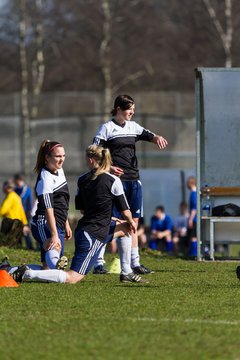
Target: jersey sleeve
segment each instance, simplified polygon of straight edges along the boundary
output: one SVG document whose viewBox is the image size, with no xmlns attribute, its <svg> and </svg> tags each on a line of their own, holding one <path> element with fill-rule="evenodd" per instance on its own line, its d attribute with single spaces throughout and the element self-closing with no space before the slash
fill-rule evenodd
<svg viewBox="0 0 240 360">
<path fill-rule="evenodd" d="M 37 185 L 36 190 L 38 201 L 40 205 L 43 209 L 51 208 L 55 207 L 53 205 L 53 194 L 54 182 L 52 178 L 47 174 L 43 174 L 43 175 L 39 180 Z"/>
<path fill-rule="evenodd" d="M 113 194 L 114 198 L 114 203 L 118 211 L 124 211 L 129 209 L 129 207 L 124 191 L 121 180 L 119 178 L 115 177 L 115 179 L 112 185 L 111 192 Z"/>
<path fill-rule="evenodd" d="M 93 144 L 101 146 L 106 147 L 107 137 L 107 129 L 105 125 L 106 124 L 102 124 L 98 130 L 93 140 Z"/>
<path fill-rule="evenodd" d="M 138 136 L 137 134 L 137 141 L 139 141 L 139 140 L 151 142 L 152 141 L 154 136 L 155 136 L 155 134 L 149 130 L 146 129 L 139 125 L 140 124 L 135 123 L 136 128 Z"/>
</svg>

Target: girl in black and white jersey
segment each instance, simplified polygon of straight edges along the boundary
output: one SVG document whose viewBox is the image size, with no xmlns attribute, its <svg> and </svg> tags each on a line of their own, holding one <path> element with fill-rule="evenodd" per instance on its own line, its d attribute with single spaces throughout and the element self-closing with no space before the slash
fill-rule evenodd
<svg viewBox="0 0 240 360">
<path fill-rule="evenodd" d="M 142 185 L 140 180 L 136 150 L 136 143 L 139 141 L 146 141 L 156 144 L 159 149 L 164 149 L 167 145 L 167 140 L 161 136 L 154 133 L 149 130 L 144 128 L 132 120 L 135 110 L 135 101 L 128 95 L 119 95 L 115 100 L 111 120 L 101 125 L 97 133 L 94 138 L 93 143 L 109 149 L 112 157 L 111 173 L 117 176 L 121 179 L 134 221 L 138 223 L 140 218 L 143 217 L 143 204 Z M 140 260 L 137 234 L 133 234 L 132 238 L 118 239 L 118 247 L 122 246 L 121 242 L 128 243 L 128 250 L 131 254 L 131 266 L 128 271 L 130 272 L 132 267 L 133 272 L 137 274 L 148 274 L 153 272 L 140 263 Z M 96 263 L 94 273 L 98 274 L 105 273 L 101 270 L 103 262 L 104 250 Z M 113 216 L 120 218 L 120 213 L 114 208 Z"/>
<path fill-rule="evenodd" d="M 114 237 L 119 236 L 123 236 L 132 232 L 136 232 L 136 224 L 133 219 L 126 199 L 121 181 L 118 177 L 109 173 L 111 162 L 111 158 L 109 150 L 95 145 L 90 145 L 86 152 L 88 165 L 91 171 L 82 175 L 78 180 L 78 192 L 76 198 L 76 208 L 82 211 L 83 216 L 79 221 L 75 233 L 75 253 L 69 271 L 65 272 L 61 270 L 42 270 L 40 271 L 28 269 L 23 274 L 23 281 L 32 280 L 65 283 L 76 283 L 82 280 L 85 275 L 91 270 L 103 246 Z M 111 217 L 113 204 L 120 211 L 125 221 L 117 224 L 115 222 L 111 226 Z M 141 278 L 137 275 L 133 275 L 135 282 L 141 282 Z M 120 276 L 120 281 L 129 281 L 124 274 Z"/>
<path fill-rule="evenodd" d="M 40 245 L 41 251 L 41 259 L 44 268 L 56 269 L 56 268 L 64 268 L 67 264 L 67 258 L 63 256 L 64 248 L 64 238 L 71 239 L 72 232 L 68 222 L 69 192 L 67 182 L 62 168 L 65 158 L 65 151 L 63 145 L 55 141 L 44 140 L 41 145 L 39 150 L 36 164 L 34 169 L 37 174 L 37 179 L 35 189 L 38 202 L 36 213 L 32 220 L 31 229 L 34 237 Z"/>
</svg>

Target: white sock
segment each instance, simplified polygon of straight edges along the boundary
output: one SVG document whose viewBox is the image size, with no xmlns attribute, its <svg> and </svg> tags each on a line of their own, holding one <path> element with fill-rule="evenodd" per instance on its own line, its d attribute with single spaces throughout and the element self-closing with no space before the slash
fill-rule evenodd
<svg viewBox="0 0 240 360">
<path fill-rule="evenodd" d="M 126 237 L 117 238 L 117 243 L 120 260 L 121 266 L 121 274 L 125 274 L 124 275 L 131 273 L 132 271 L 130 261 L 131 263 L 131 245 L 132 241 L 131 236 L 124 236 Z"/>
<path fill-rule="evenodd" d="M 96 266 L 101 266 L 101 265 L 103 266 L 105 262 L 104 260 L 104 256 L 106 248 L 106 243 L 101 249 L 99 253 L 98 257 L 95 263 L 94 264 L 94 268 L 98 267 Z"/>
<path fill-rule="evenodd" d="M 30 269 L 25 272 L 23 276 L 23 281 L 29 281 L 27 280 L 34 281 L 46 282 L 61 283 L 66 283 L 67 273 L 62 270 L 56 270 L 58 269 L 52 270 L 32 270 Z"/>
<path fill-rule="evenodd" d="M 56 269 L 57 261 L 58 261 L 60 256 L 58 251 L 54 249 L 50 250 L 49 249 L 46 253 L 45 259 L 48 267 L 50 268 L 48 269 Z"/>
<path fill-rule="evenodd" d="M 133 268 L 139 266 L 140 266 L 140 262 L 139 249 L 138 247 L 133 247 L 135 248 L 131 248 L 131 268 Z"/>
</svg>

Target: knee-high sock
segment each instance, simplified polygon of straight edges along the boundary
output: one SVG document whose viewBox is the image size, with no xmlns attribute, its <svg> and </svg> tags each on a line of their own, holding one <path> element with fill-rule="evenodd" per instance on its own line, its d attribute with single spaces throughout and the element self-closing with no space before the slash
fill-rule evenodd
<svg viewBox="0 0 240 360">
<path fill-rule="evenodd" d="M 155 240 L 150 240 L 149 245 L 150 249 L 153 250 L 157 250 L 157 241 Z"/>
<path fill-rule="evenodd" d="M 54 249 L 50 250 L 49 249 L 46 253 L 45 259 L 48 267 L 50 268 L 48 269 L 56 269 L 57 261 L 58 261 L 60 256 L 58 251 Z"/>
<path fill-rule="evenodd" d="M 98 257 L 94 265 L 94 268 L 98 267 L 96 266 L 104 265 L 105 261 L 104 260 L 104 256 L 106 248 L 106 243 L 101 249 L 99 253 Z"/>
<path fill-rule="evenodd" d="M 189 256 L 193 256 L 196 257 L 197 255 L 197 241 L 192 241 L 190 245 L 190 247 Z"/>
<path fill-rule="evenodd" d="M 128 274 L 132 272 L 131 265 L 131 246 L 132 240 L 130 236 L 124 236 L 126 237 L 117 238 L 117 243 L 120 260 L 121 266 L 121 274 Z"/>
<path fill-rule="evenodd" d="M 23 281 L 32 281 L 47 282 L 60 283 L 64 283 L 66 282 L 67 274 L 62 270 L 56 270 L 58 269 L 52 270 L 32 270 L 30 269 L 25 272 L 23 276 Z"/>
<path fill-rule="evenodd" d="M 166 245 L 167 252 L 172 252 L 173 250 L 173 242 L 172 241 L 168 241 L 167 240 Z"/>
<path fill-rule="evenodd" d="M 140 266 L 140 262 L 139 249 L 138 247 L 133 247 L 135 248 L 131 248 L 131 268 L 133 268 L 139 266 Z"/>
</svg>

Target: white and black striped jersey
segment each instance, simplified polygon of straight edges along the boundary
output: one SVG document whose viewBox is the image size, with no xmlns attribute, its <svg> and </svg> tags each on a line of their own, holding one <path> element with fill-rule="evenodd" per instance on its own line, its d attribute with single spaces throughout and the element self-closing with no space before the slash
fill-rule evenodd
<svg viewBox="0 0 240 360">
<path fill-rule="evenodd" d="M 56 223 L 60 228 L 65 229 L 65 225 L 67 218 L 68 214 L 69 202 L 69 191 L 67 183 L 63 169 L 60 169 L 57 173 L 53 173 L 44 167 L 39 174 L 36 182 L 35 189 L 36 194 L 38 202 L 36 213 L 33 218 L 33 222 L 37 223 L 37 219 L 44 219 L 45 215 L 45 210 L 48 208 L 53 208 L 55 217 Z"/>
<path fill-rule="evenodd" d="M 111 220 L 113 204 L 116 206 L 119 211 L 123 211 L 129 209 L 129 207 L 124 192 L 122 184 L 119 178 L 109 173 L 103 173 L 98 175 L 96 179 L 91 180 L 93 174 L 92 172 L 88 172 L 79 177 L 78 182 L 78 189 L 75 201 L 76 209 L 83 211 L 83 216 L 79 221 L 78 225 L 85 231 L 94 236 L 99 240 L 103 241 L 107 237 Z"/>
<path fill-rule="evenodd" d="M 150 131 L 145 129 L 134 121 L 126 121 L 122 126 L 117 123 L 113 118 L 112 120 L 108 122 L 101 125 L 93 141 L 94 144 L 100 145 L 104 147 L 109 149 L 112 157 L 112 161 L 114 166 L 118 166 L 124 170 L 124 173 L 121 177 L 122 180 L 139 180 L 139 174 L 136 153 L 136 148 L 135 143 L 140 140 L 148 141 L 151 142 L 155 134 Z"/>
</svg>

